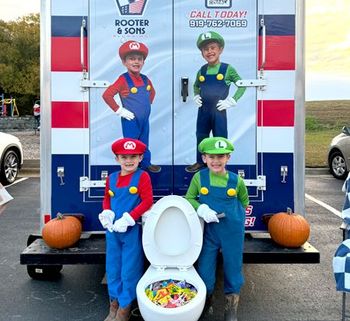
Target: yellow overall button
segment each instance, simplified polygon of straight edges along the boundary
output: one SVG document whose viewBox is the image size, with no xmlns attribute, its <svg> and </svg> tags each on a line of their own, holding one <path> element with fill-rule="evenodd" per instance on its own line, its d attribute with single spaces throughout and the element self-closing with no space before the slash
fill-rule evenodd
<svg viewBox="0 0 350 321">
<path fill-rule="evenodd" d="M 110 197 L 114 197 L 114 192 L 112 190 L 108 190 L 108 193 Z"/>
<path fill-rule="evenodd" d="M 223 80 L 224 76 L 224 75 L 220 73 L 219 74 L 218 73 L 216 77 L 217 79 L 218 80 Z"/>
<path fill-rule="evenodd" d="M 149 91 L 151 90 L 151 85 L 147 85 L 146 90 Z"/>
<path fill-rule="evenodd" d="M 132 87 L 130 90 L 130 92 L 134 94 L 138 92 L 136 91 L 138 91 L 136 87 Z"/>
<path fill-rule="evenodd" d="M 198 76 L 200 77 L 198 78 L 200 82 L 204 82 L 205 81 L 205 77 L 201 75 L 202 76 Z"/>
<path fill-rule="evenodd" d="M 138 191 L 137 187 L 133 186 L 129 188 L 129 192 L 132 194 L 136 194 Z"/>
<path fill-rule="evenodd" d="M 207 188 L 206 187 L 202 187 L 200 190 L 200 193 L 203 195 L 207 195 L 209 192 Z"/>
<path fill-rule="evenodd" d="M 233 197 L 234 195 L 235 197 L 237 193 L 235 189 L 231 188 L 227 190 L 227 195 Z"/>
</svg>

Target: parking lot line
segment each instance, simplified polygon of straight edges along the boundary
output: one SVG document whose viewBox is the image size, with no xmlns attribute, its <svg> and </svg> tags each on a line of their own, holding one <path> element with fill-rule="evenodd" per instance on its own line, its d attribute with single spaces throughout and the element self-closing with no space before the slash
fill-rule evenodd
<svg viewBox="0 0 350 321">
<path fill-rule="evenodd" d="M 325 208 L 326 209 L 341 218 L 342 218 L 342 216 L 341 212 L 337 210 L 331 206 L 321 201 L 306 193 L 305 192 L 305 197 L 310 200 Z"/>
</svg>

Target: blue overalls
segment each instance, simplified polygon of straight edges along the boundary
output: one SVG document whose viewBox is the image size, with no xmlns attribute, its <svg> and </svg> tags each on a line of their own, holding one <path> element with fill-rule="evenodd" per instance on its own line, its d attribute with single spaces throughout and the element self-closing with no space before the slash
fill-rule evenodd
<svg viewBox="0 0 350 321">
<path fill-rule="evenodd" d="M 244 281 L 242 272 L 244 236 L 245 210 L 241 203 L 236 196 L 229 196 L 237 189 L 238 176 L 230 171 L 228 182 L 226 187 L 220 187 L 210 186 L 209 169 L 200 170 L 200 176 L 201 188 L 206 187 L 208 191 L 207 195 L 200 193 L 199 202 L 207 205 L 218 213 L 224 212 L 226 216 L 220 219 L 219 223 L 206 223 L 204 229 L 203 246 L 198 261 L 198 272 L 206 285 L 208 294 L 212 294 L 215 286 L 215 280 L 217 256 L 219 250 L 222 249 L 224 274 L 224 290 L 225 294 L 239 293 Z"/>
<path fill-rule="evenodd" d="M 214 75 L 206 75 L 208 64 L 201 67 L 200 74 L 198 81 L 200 90 L 200 95 L 202 99 L 202 106 L 198 110 L 197 122 L 196 126 L 197 146 L 205 138 L 209 137 L 211 130 L 213 135 L 227 138 L 228 134 L 227 129 L 227 123 L 226 110 L 218 111 L 216 106 L 219 100 L 223 100 L 226 99 L 229 93 L 229 85 L 226 84 L 225 79 L 225 75 L 229 64 L 221 63 L 218 74 Z M 197 162 L 202 163 L 201 155 L 197 150 Z"/>
<path fill-rule="evenodd" d="M 117 300 L 122 308 L 130 304 L 136 297 L 136 286 L 143 273 L 144 266 L 143 261 L 142 236 L 141 224 L 136 224 L 128 228 L 125 233 L 112 232 L 106 231 L 106 270 L 109 296 L 111 300 Z M 140 177 L 143 171 L 139 169 L 132 176 L 129 187 L 116 188 L 116 182 L 119 176 L 119 172 L 112 173 L 109 177 L 110 189 L 115 195 L 111 198 L 111 208 L 115 213 L 115 220 L 121 218 L 124 212 L 129 212 L 138 205 L 141 201 L 138 194 L 129 192 L 131 186 L 137 187 L 139 182 Z"/>
<path fill-rule="evenodd" d="M 144 84 L 140 87 L 136 87 L 133 82 L 128 72 L 123 74 L 123 75 L 128 85 L 130 92 L 127 97 L 121 97 L 122 104 L 125 108 L 134 113 L 135 118 L 131 120 L 121 119 L 122 125 L 123 136 L 125 137 L 137 139 L 143 142 L 147 146 L 141 165 L 142 168 L 147 168 L 151 163 L 151 154 L 148 148 L 149 142 L 149 118 L 151 110 L 150 97 L 150 93 L 151 87 L 148 83 L 148 77 L 142 74 L 141 75 Z"/>
</svg>

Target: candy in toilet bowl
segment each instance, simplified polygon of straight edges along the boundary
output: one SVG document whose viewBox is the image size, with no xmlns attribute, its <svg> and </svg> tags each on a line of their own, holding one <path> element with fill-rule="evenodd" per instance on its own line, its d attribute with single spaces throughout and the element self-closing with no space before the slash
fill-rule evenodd
<svg viewBox="0 0 350 321">
<path fill-rule="evenodd" d="M 155 304 L 162 307 L 167 308 L 175 308 L 183 306 L 190 302 L 197 294 L 197 289 L 193 285 L 189 283 L 184 280 L 182 281 L 169 279 L 155 282 L 149 285 L 145 290 L 147 297 Z"/>
</svg>

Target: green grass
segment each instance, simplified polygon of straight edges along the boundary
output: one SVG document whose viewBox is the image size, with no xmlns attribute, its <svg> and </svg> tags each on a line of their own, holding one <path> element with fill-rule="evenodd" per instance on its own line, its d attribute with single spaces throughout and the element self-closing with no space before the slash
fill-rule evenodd
<svg viewBox="0 0 350 321">
<path fill-rule="evenodd" d="M 328 148 L 332 138 L 341 132 L 342 126 L 350 126 L 350 101 L 346 100 L 347 101 L 320 101 L 306 102 L 306 116 L 305 125 L 306 129 L 305 140 L 305 161 L 307 167 L 322 167 L 327 166 L 327 160 Z"/>
<path fill-rule="evenodd" d="M 312 131 L 307 131 L 305 138 L 305 161 L 307 167 L 323 167 L 328 166 L 327 160 L 328 150 L 329 145 L 333 137 L 340 133 L 340 129 L 328 129 L 330 130 Z"/>
</svg>

